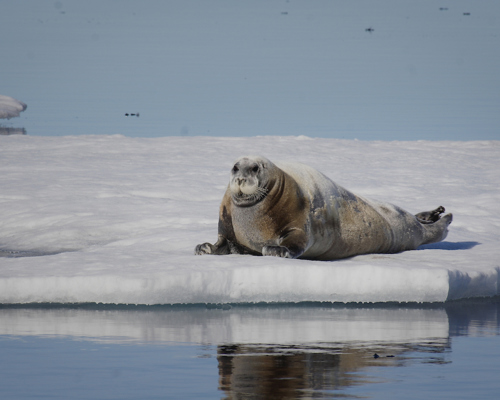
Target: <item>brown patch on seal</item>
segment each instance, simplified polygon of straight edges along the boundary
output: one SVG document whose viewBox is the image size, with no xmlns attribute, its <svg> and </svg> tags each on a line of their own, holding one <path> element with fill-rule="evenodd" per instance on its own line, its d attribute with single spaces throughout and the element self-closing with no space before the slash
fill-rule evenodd
<svg viewBox="0 0 500 400">
<path fill-rule="evenodd" d="M 430 212 L 413 215 L 391 204 L 368 201 L 357 196 L 336 184 L 316 170 L 301 164 L 283 164 L 279 167 L 263 157 L 240 157 L 232 171 L 232 179 L 220 206 L 218 242 L 213 245 L 206 243 L 197 246 L 194 254 L 249 254 L 320 260 L 331 260 L 369 253 L 392 253 L 416 248 L 422 244 L 440 241 L 446 237 L 447 228 L 452 219 L 451 214 L 434 221 L 444 208 L 440 207 Z M 248 203 L 233 194 L 240 190 L 250 193 Z M 240 184 L 246 184 L 250 185 L 239 189 Z M 252 190 L 260 194 L 253 197 Z"/>
</svg>

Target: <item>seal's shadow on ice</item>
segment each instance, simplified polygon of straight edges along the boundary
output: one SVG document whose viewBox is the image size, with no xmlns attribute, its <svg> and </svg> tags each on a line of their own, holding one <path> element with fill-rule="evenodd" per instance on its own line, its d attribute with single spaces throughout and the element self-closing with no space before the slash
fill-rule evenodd
<svg viewBox="0 0 500 400">
<path fill-rule="evenodd" d="M 455 242 L 450 242 L 444 241 L 439 243 L 434 243 L 420 246 L 418 250 L 426 250 L 430 249 L 441 250 L 468 250 L 473 248 L 481 243 L 473 241 Z"/>
<path fill-rule="evenodd" d="M 449 225 L 452 221 L 452 214 L 442 215 L 446 209 L 441 206 L 434 210 L 414 215 L 394 205 L 371 200 L 358 196 L 338 185 L 317 170 L 299 163 L 274 163 L 261 156 L 246 156 L 237 160 L 231 171 L 230 181 L 220 207 L 218 230 L 218 239 L 215 244 L 205 243 L 195 246 L 196 255 L 211 254 L 221 255 L 230 254 L 246 254 L 317 260 L 334 260 L 367 253 L 393 253 L 416 249 L 420 246 L 441 241 L 446 237 Z"/>
</svg>

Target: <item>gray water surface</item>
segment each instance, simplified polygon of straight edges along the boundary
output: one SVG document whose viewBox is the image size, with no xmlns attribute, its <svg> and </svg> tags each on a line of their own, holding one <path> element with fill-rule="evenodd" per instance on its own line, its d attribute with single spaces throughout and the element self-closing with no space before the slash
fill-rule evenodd
<svg viewBox="0 0 500 400">
<path fill-rule="evenodd" d="M 353 398 L 396 399 L 448 398 L 453 399 L 496 399 L 499 391 L 500 343 L 499 298 L 428 305 L 417 304 L 397 305 L 285 304 L 203 306 L 164 306 L 150 307 L 87 305 L 5 306 L 0 309 L 0 382 L 4 398 L 15 399 L 49 398 L 54 399 L 129 399 L 196 399 L 200 398 L 257 399 Z"/>
<path fill-rule="evenodd" d="M 231 136 L 286 135 L 373 140 L 477 140 L 500 139 L 500 3 L 496 0 L 457 0 L 442 3 L 431 0 L 333 0 L 253 1 L 197 0 L 139 1 L 18 0 L 2 2 L 0 17 L 0 93 L 19 99 L 29 105 L 21 117 L 1 122 L 0 132 L 46 135 L 118 134 L 139 137 L 178 136 Z"/>
</svg>

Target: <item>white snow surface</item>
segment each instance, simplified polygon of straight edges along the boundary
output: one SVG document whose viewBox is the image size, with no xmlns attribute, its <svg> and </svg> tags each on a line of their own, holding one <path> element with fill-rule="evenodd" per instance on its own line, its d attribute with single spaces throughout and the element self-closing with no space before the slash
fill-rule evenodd
<svg viewBox="0 0 500 400">
<path fill-rule="evenodd" d="M 28 106 L 24 103 L 19 101 L 11 97 L 3 95 L 0 95 L 0 118 L 4 118 L 8 119 L 19 116 L 20 112 L 24 111 Z"/>
<path fill-rule="evenodd" d="M 500 202 L 500 141 L 444 142 L 418 141 L 374 142 L 300 137 L 256 137 L 252 138 L 172 137 L 149 139 L 91 135 L 86 136 L 44 137 L 14 136 L 0 137 L 0 303 L 58 302 L 63 303 L 88 302 L 139 304 L 270 302 L 332 301 L 347 302 L 435 302 L 468 297 L 499 295 L 500 269 L 500 220 L 498 209 Z M 429 210 L 442 205 L 455 216 L 446 241 L 399 254 L 370 254 L 329 262 L 235 255 L 225 256 L 194 256 L 196 244 L 216 241 L 219 204 L 225 191 L 233 161 L 246 154 L 260 154 L 274 161 L 298 161 L 318 169 L 337 183 L 358 195 L 395 204 L 413 213 Z"/>
</svg>

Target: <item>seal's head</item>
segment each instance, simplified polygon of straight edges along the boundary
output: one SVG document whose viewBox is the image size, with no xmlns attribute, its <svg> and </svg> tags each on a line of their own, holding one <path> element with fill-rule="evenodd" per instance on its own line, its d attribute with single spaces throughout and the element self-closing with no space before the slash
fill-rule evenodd
<svg viewBox="0 0 500 400">
<path fill-rule="evenodd" d="M 263 200 L 268 193 L 267 184 L 269 180 L 270 168 L 271 164 L 266 158 L 255 156 L 242 157 L 236 161 L 231 171 L 229 187 L 232 199 L 235 205 L 244 207 L 253 205 Z"/>
</svg>

